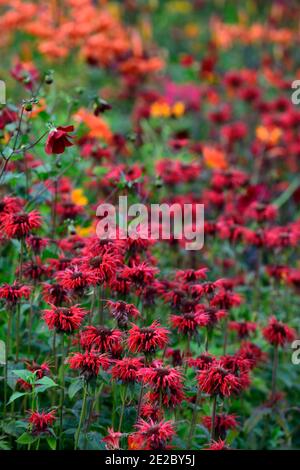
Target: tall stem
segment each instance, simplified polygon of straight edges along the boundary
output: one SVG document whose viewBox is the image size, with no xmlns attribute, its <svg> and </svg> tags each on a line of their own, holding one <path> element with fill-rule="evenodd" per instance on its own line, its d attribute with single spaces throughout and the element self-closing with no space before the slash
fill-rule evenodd
<svg viewBox="0 0 300 470">
<path fill-rule="evenodd" d="M 60 427 L 59 444 L 60 450 L 62 446 L 62 442 L 63 422 L 63 411 L 64 399 L 65 385 L 65 381 L 64 352 L 64 334 L 62 334 L 61 341 L 61 388 L 60 403 L 59 408 L 60 406 Z"/>
<path fill-rule="evenodd" d="M 191 423 L 190 430 L 188 438 L 188 445 L 191 445 L 191 442 L 193 438 L 194 433 L 197 420 L 197 416 L 198 408 L 200 402 L 201 396 L 201 390 L 198 388 L 196 399 L 193 410 L 192 418 Z"/>
<path fill-rule="evenodd" d="M 211 427 L 211 440 L 212 442 L 215 438 L 215 430 L 216 414 L 217 396 L 218 395 L 214 395 L 213 398 L 212 412 Z"/>
<path fill-rule="evenodd" d="M 74 450 L 77 450 L 79 441 L 80 433 L 82 426 L 84 420 L 86 407 L 87 395 L 87 386 L 86 382 L 84 382 L 83 395 L 82 405 L 79 422 L 78 427 L 75 434 L 75 441 Z"/>
<path fill-rule="evenodd" d="M 6 338 L 5 357 L 5 361 L 4 382 L 4 408 L 3 412 L 5 418 L 6 415 L 7 398 L 7 394 L 8 368 L 8 362 L 10 346 L 11 327 L 12 319 L 12 314 L 11 310 L 9 310 L 8 315 L 8 324 Z"/>
<path fill-rule="evenodd" d="M 126 385 L 125 388 L 124 394 L 122 398 L 122 406 L 121 410 L 119 423 L 118 432 L 121 432 L 122 425 L 124 414 L 126 402 L 127 397 L 128 385 Z"/>
<path fill-rule="evenodd" d="M 274 348 L 273 364 L 272 375 L 272 385 L 271 398 L 273 399 L 275 398 L 276 390 L 277 375 L 278 365 L 278 345 L 275 345 Z"/>
</svg>

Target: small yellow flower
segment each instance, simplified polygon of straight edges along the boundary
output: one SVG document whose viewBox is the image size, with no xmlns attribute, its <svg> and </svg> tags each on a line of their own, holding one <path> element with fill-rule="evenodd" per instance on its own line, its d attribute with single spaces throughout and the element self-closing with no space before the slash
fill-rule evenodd
<svg viewBox="0 0 300 470">
<path fill-rule="evenodd" d="M 76 234 L 82 237 L 87 237 L 92 234 L 94 230 L 93 226 L 84 227 L 78 226 L 76 228 Z"/>
<path fill-rule="evenodd" d="M 84 194 L 82 189 L 80 188 L 76 189 L 74 189 L 71 193 L 71 199 L 74 204 L 81 206 L 85 206 L 88 204 L 88 200 Z"/>
<path fill-rule="evenodd" d="M 276 145 L 279 141 L 282 135 L 282 133 L 281 129 L 276 127 L 271 129 L 267 129 L 269 128 L 262 126 L 260 126 L 256 128 L 256 137 L 262 142 L 268 145 Z"/>
<path fill-rule="evenodd" d="M 198 25 L 195 23 L 189 23 L 184 27 L 184 31 L 187 37 L 191 39 L 196 38 L 199 34 L 199 30 L 200 32 Z"/>
<path fill-rule="evenodd" d="M 188 1 L 180 0 L 176 0 L 174 1 L 170 1 L 167 5 L 167 9 L 171 11 L 172 12 L 183 14 L 187 14 L 191 12 L 193 8 L 193 5 Z"/>
<path fill-rule="evenodd" d="M 153 103 L 152 104 L 150 108 L 150 113 L 151 117 L 156 117 L 154 118 L 161 117 L 166 118 L 170 117 L 171 113 L 171 109 L 169 105 L 165 102 L 161 101 L 157 101 Z"/>
<path fill-rule="evenodd" d="M 185 110 L 185 106 L 183 102 L 178 101 L 178 102 L 175 103 L 172 108 L 172 115 L 176 117 L 177 118 L 181 117 L 184 114 Z"/>
</svg>

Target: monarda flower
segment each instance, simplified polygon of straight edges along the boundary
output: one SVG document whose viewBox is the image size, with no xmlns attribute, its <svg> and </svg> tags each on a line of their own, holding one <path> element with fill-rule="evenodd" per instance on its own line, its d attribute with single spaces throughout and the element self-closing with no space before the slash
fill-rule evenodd
<svg viewBox="0 0 300 470">
<path fill-rule="evenodd" d="M 225 441 L 219 438 L 219 440 L 217 441 L 212 441 L 209 447 L 204 450 L 221 451 L 226 450 L 230 450 L 228 446 L 227 446 Z"/>
<path fill-rule="evenodd" d="M 48 413 L 43 411 L 42 412 L 30 411 L 30 415 L 28 419 L 29 423 L 30 423 L 31 433 L 34 435 L 39 435 L 45 433 L 49 433 L 49 428 L 53 425 L 55 418 L 56 420 L 55 414 L 55 410 L 53 410 L 49 412 Z"/>
<path fill-rule="evenodd" d="M 139 376 L 139 372 L 143 366 L 142 359 L 129 357 L 125 357 L 115 361 L 114 365 L 111 370 L 112 376 L 115 379 L 120 380 L 125 383 L 133 382 L 137 381 Z"/>
<path fill-rule="evenodd" d="M 237 332 L 238 336 L 240 339 L 244 339 L 249 337 L 251 333 L 255 332 L 257 328 L 257 324 L 253 322 L 243 321 L 240 322 L 236 321 L 230 321 L 229 324 L 229 329 Z"/>
<path fill-rule="evenodd" d="M 27 236 L 35 229 L 39 228 L 41 225 L 41 217 L 38 211 L 34 210 L 28 213 L 22 211 L 15 213 L 14 212 L 5 214 L 1 219 L 1 227 L 8 238 L 12 238 L 21 239 Z"/>
<path fill-rule="evenodd" d="M 188 366 L 191 367 L 195 368 L 199 370 L 205 370 L 210 368 L 211 366 L 216 360 L 213 356 L 206 352 L 195 358 L 188 358 L 187 361 Z"/>
<path fill-rule="evenodd" d="M 35 255 L 37 255 L 41 253 L 42 249 L 46 247 L 47 246 L 49 241 L 47 238 L 43 238 L 38 236 L 30 235 L 26 240 L 26 244 L 30 247 Z"/>
<path fill-rule="evenodd" d="M 73 145 L 73 143 L 68 140 L 72 137 L 68 134 L 74 131 L 74 126 L 59 126 L 51 131 L 48 136 L 46 144 L 45 150 L 47 154 L 62 154 L 65 150 L 65 148 Z"/>
<path fill-rule="evenodd" d="M 197 321 L 195 312 L 188 312 L 181 315 L 171 315 L 170 317 L 170 321 L 173 327 L 179 331 L 181 333 L 185 335 L 191 336 L 197 333 L 197 329 L 199 325 L 198 321 Z"/>
<path fill-rule="evenodd" d="M 129 304 L 123 301 L 108 301 L 107 304 L 106 304 L 110 312 L 110 314 L 114 317 L 117 322 L 119 327 L 126 327 L 128 322 L 129 317 L 136 318 L 141 316 L 140 312 L 139 311 L 133 304 Z"/>
<path fill-rule="evenodd" d="M 150 326 L 146 327 L 139 327 L 135 325 L 129 330 L 128 345 L 129 350 L 132 352 L 154 353 L 158 349 L 164 349 L 168 342 L 168 338 L 169 332 L 166 328 L 160 326 L 159 321 L 154 321 Z"/>
<path fill-rule="evenodd" d="M 82 260 L 82 269 L 86 269 L 92 271 L 96 278 L 98 283 L 102 283 L 111 279 L 115 276 L 117 265 L 117 260 L 113 256 L 108 253 L 104 253 L 103 255 L 91 256 L 84 257 Z"/>
<path fill-rule="evenodd" d="M 235 429 L 237 427 L 238 423 L 237 423 L 235 415 L 231 415 L 223 413 L 221 414 L 217 414 L 215 418 L 215 434 L 216 438 L 219 438 L 223 440 L 226 438 L 226 432 L 229 430 Z M 204 416 L 202 420 L 204 426 L 211 432 L 212 420 L 211 416 Z"/>
<path fill-rule="evenodd" d="M 266 340 L 271 344 L 275 346 L 279 346 L 283 347 L 287 343 L 291 343 L 296 337 L 296 331 L 285 324 L 279 321 L 273 316 L 269 321 L 268 326 L 263 329 L 263 335 Z"/>
<path fill-rule="evenodd" d="M 129 281 L 137 286 L 142 286 L 153 282 L 155 274 L 158 272 L 158 269 L 153 267 L 148 266 L 145 262 L 140 263 L 142 264 L 135 265 L 131 267 L 127 266 L 122 270 L 122 278 Z"/>
<path fill-rule="evenodd" d="M 0 299 L 4 299 L 5 300 L 8 307 L 9 308 L 14 306 L 23 298 L 28 299 L 30 295 L 31 290 L 29 286 L 19 284 L 16 280 L 12 285 L 6 283 L 1 286 L 0 287 Z"/>
<path fill-rule="evenodd" d="M 196 308 L 195 322 L 196 321 L 198 325 L 202 327 L 213 328 L 219 321 L 227 316 L 227 314 L 226 310 L 219 310 L 216 308 L 208 307 L 200 305 Z"/>
<path fill-rule="evenodd" d="M 172 421 L 161 421 L 156 423 L 151 420 L 147 421 L 140 419 L 135 426 L 137 430 L 132 436 L 133 441 L 135 442 L 139 449 L 148 450 L 162 450 L 167 448 L 167 444 L 172 439 L 175 434 L 174 425 Z"/>
<path fill-rule="evenodd" d="M 177 369 L 166 366 L 159 366 L 155 367 L 144 367 L 140 369 L 138 375 L 141 381 L 151 386 L 155 390 L 164 391 L 162 390 L 182 388 L 182 382 L 183 380 L 182 375 Z"/>
<path fill-rule="evenodd" d="M 267 355 L 255 344 L 248 341 L 243 341 L 241 346 L 239 350 L 238 350 L 236 354 L 238 354 L 240 358 L 244 358 L 248 360 L 251 370 L 255 367 L 261 362 L 265 361 L 267 359 Z"/>
<path fill-rule="evenodd" d="M 231 371 L 223 367 L 220 361 L 215 361 L 210 368 L 199 371 L 198 376 L 198 383 L 201 391 L 210 395 L 214 396 L 218 395 L 221 397 L 228 397 L 240 393 L 243 387 L 240 380 L 238 376 L 234 375 Z"/>
<path fill-rule="evenodd" d="M 202 280 L 206 278 L 206 273 L 209 269 L 205 267 L 197 270 L 190 269 L 177 271 L 175 278 L 177 280 L 185 282 L 195 282 L 201 279 Z"/>
<path fill-rule="evenodd" d="M 70 334 L 79 329 L 85 316 L 87 315 L 87 311 L 77 305 L 69 307 L 58 307 L 52 304 L 52 308 L 44 311 L 43 317 L 50 330 L 55 329 L 57 333 L 66 333 Z"/>
<path fill-rule="evenodd" d="M 96 284 L 97 282 L 97 278 L 93 272 L 89 270 L 82 270 L 77 266 L 72 266 L 62 271 L 57 274 L 57 278 L 60 283 L 63 287 L 67 289 L 72 290 L 77 293 L 83 293 L 84 289 Z"/>
<path fill-rule="evenodd" d="M 111 329 L 107 327 L 101 326 L 97 327 L 93 326 L 88 326 L 81 332 L 80 339 L 80 343 L 82 348 L 90 350 L 92 349 L 101 352 L 111 352 L 113 348 L 119 346 L 122 338 L 122 332 L 116 329 Z"/>
<path fill-rule="evenodd" d="M 44 283 L 43 288 L 43 297 L 44 301 L 50 304 L 52 304 L 56 306 L 59 306 L 66 302 L 69 302 L 70 300 L 67 289 L 66 289 L 62 286 L 59 284 L 54 284 Z"/>
<path fill-rule="evenodd" d="M 86 351 L 83 353 L 76 353 L 71 357 L 70 357 L 68 361 L 71 369 L 80 370 L 80 373 L 84 378 L 87 381 L 97 376 L 101 367 L 105 372 L 109 368 L 110 364 L 110 360 L 106 354 L 100 354 L 96 352 L 92 351 Z"/>
<path fill-rule="evenodd" d="M 103 438 L 102 437 L 102 441 L 105 443 L 105 446 L 107 450 L 116 450 L 120 449 L 120 438 L 122 437 L 122 433 L 121 432 L 117 432 L 112 428 L 108 428 L 108 435 Z"/>
</svg>

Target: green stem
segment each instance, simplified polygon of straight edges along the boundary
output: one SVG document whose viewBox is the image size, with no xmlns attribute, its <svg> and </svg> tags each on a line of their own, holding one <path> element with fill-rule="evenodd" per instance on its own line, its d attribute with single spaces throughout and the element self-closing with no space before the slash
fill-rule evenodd
<svg viewBox="0 0 300 470">
<path fill-rule="evenodd" d="M 215 438 L 215 430 L 216 414 L 217 396 L 218 395 L 214 395 L 213 398 L 212 412 L 211 429 L 211 440 L 212 442 Z"/>
<path fill-rule="evenodd" d="M 10 310 L 8 313 L 8 322 L 6 338 L 5 357 L 5 369 L 4 376 L 5 374 L 4 381 L 4 408 L 3 413 L 5 419 L 6 413 L 7 399 L 7 395 L 8 367 L 8 362 L 10 346 L 11 327 L 12 321 L 12 313 Z"/>
<path fill-rule="evenodd" d="M 83 395 L 82 406 L 80 416 L 78 427 L 76 431 L 75 437 L 75 441 L 74 450 L 77 450 L 79 441 L 80 433 L 82 426 L 84 420 L 86 407 L 87 395 L 87 386 L 85 381 L 83 391 Z"/>
<path fill-rule="evenodd" d="M 64 353 L 64 334 L 62 334 L 61 347 L 61 391 L 59 409 L 60 407 L 60 426 L 59 445 L 60 450 L 62 446 L 62 442 L 63 422 L 63 406 L 64 402 L 65 382 Z"/>
</svg>

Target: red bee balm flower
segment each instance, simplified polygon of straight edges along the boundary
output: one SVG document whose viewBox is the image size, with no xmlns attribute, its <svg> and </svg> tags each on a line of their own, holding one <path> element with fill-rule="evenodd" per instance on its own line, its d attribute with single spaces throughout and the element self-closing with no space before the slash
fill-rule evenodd
<svg viewBox="0 0 300 470">
<path fill-rule="evenodd" d="M 41 217 L 38 211 L 34 210 L 34 211 L 27 213 L 23 212 L 23 211 L 15 213 L 13 212 L 3 215 L 1 219 L 1 227 L 5 233 L 7 237 L 20 239 L 25 237 L 30 234 L 32 230 L 39 228 L 41 225 Z"/>
<path fill-rule="evenodd" d="M 55 419 L 55 410 L 53 410 L 47 413 L 45 412 L 40 412 L 30 411 L 30 416 L 28 420 L 31 425 L 31 430 L 32 434 L 38 434 L 47 433 L 49 432 L 48 427 L 52 425 Z"/>
<path fill-rule="evenodd" d="M 135 382 L 138 377 L 139 371 L 143 366 L 142 360 L 138 358 L 124 357 L 123 359 L 117 360 L 111 370 L 113 378 L 121 380 L 124 382 Z"/>
<path fill-rule="evenodd" d="M 74 126 L 59 126 L 51 131 L 48 136 L 46 144 L 45 150 L 47 154 L 62 154 L 65 150 L 65 148 L 73 145 L 74 144 L 68 140 L 72 137 L 68 133 L 74 131 Z"/>
<path fill-rule="evenodd" d="M 133 440 L 141 449 L 146 450 L 161 450 L 167 448 L 167 442 L 171 440 L 175 434 L 173 421 L 161 421 L 156 423 L 151 420 L 148 422 L 142 419 L 140 419 L 136 426 L 137 432 L 133 436 Z"/>
<path fill-rule="evenodd" d="M 90 380 L 92 378 L 97 376 L 101 367 L 103 370 L 107 370 L 110 366 L 110 362 L 108 358 L 105 354 L 100 354 L 93 352 L 86 351 L 85 353 L 77 353 L 70 357 L 68 361 L 71 369 L 81 369 L 81 374 L 86 380 Z"/>
<path fill-rule="evenodd" d="M 122 337 L 122 332 L 118 330 L 111 329 L 103 326 L 96 327 L 92 326 L 88 326 L 81 334 L 80 338 L 80 342 L 81 346 L 85 349 L 93 349 L 100 352 L 111 352 L 112 348 L 119 345 Z"/>
<path fill-rule="evenodd" d="M 116 450 L 120 448 L 120 438 L 122 437 L 122 433 L 121 432 L 117 432 L 112 428 L 108 428 L 108 435 L 101 440 L 105 443 L 105 445 L 107 450 Z"/>
<path fill-rule="evenodd" d="M 154 353 L 158 349 L 163 349 L 167 345 L 168 341 L 168 336 L 169 332 L 166 328 L 160 327 L 159 321 L 155 321 L 148 327 L 144 327 L 140 328 L 137 326 L 135 324 L 129 332 L 128 345 L 130 351 L 135 352 Z"/>
<path fill-rule="evenodd" d="M 77 306 L 77 305 L 69 307 L 57 307 L 53 305 L 51 310 L 45 310 L 44 315 L 44 319 L 50 330 L 55 328 L 58 333 L 72 333 L 79 328 L 84 318 L 87 313 L 87 311 Z"/>
<path fill-rule="evenodd" d="M 296 331 L 283 323 L 279 321 L 274 317 L 271 317 L 269 321 L 268 326 L 263 329 L 263 334 L 266 340 L 271 344 L 277 346 L 283 346 L 287 343 L 291 342 L 295 339 L 296 335 Z"/>
<path fill-rule="evenodd" d="M 238 394 L 242 390 L 243 386 L 239 377 L 234 374 L 229 370 L 224 367 L 219 361 L 215 361 L 209 369 L 204 369 L 198 372 L 198 380 L 199 386 L 202 391 L 211 395 L 220 395 L 221 397 L 230 396 L 233 394 Z"/>
<path fill-rule="evenodd" d="M 14 281 L 13 285 L 7 284 L 3 284 L 0 288 L 0 299 L 5 299 L 7 304 L 10 306 L 16 305 L 18 302 L 22 297 L 26 299 L 28 299 L 30 295 L 30 288 L 29 286 L 21 285 Z"/>
</svg>

